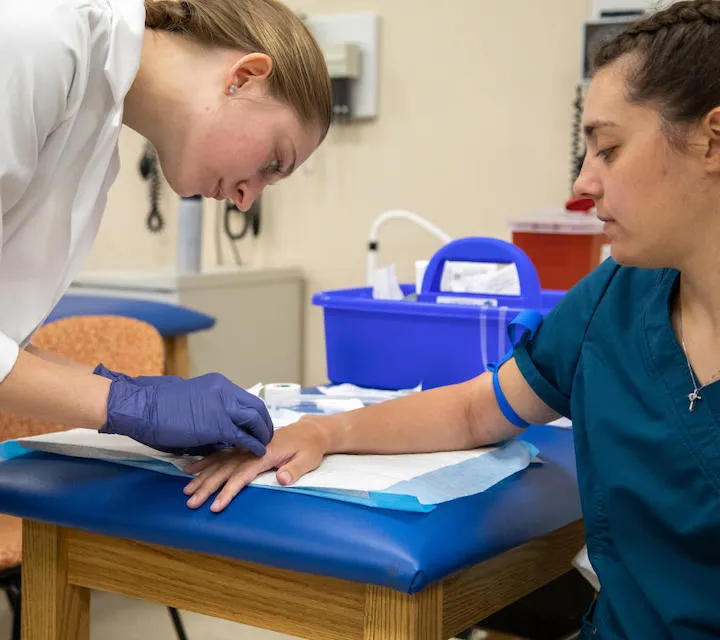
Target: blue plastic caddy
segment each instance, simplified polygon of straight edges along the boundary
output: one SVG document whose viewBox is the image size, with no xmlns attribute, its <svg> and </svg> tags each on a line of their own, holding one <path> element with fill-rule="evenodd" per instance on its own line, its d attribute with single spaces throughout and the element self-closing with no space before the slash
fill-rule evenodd
<svg viewBox="0 0 720 640">
<path fill-rule="evenodd" d="M 541 290 L 537 271 L 527 255 L 516 246 L 495 238 L 471 237 L 452 241 L 441 248 L 429 262 L 417 299 L 391 300 L 374 300 L 371 287 L 327 291 L 315 295 L 312 303 L 323 308 L 328 379 L 335 384 L 350 383 L 365 387 L 383 389 L 435 388 L 468 380 L 483 372 L 489 363 L 498 360 L 511 346 L 507 334 L 507 325 L 523 310 L 535 309 L 546 315 L 566 292 Z M 447 262 L 515 264 L 519 275 L 520 295 L 457 293 L 441 291 L 442 276 Z M 406 297 L 415 292 L 415 286 L 400 285 Z"/>
</svg>

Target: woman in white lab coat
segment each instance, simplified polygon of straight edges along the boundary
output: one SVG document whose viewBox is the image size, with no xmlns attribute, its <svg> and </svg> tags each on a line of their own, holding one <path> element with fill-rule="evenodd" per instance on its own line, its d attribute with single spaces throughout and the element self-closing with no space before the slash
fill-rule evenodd
<svg viewBox="0 0 720 640">
<path fill-rule="evenodd" d="M 325 137 L 331 118 L 331 89 L 322 53 L 304 24 L 280 2 L 269 0 L 34 0 L 30 2 L 4 2 L 0 7 L 0 212 L 0 411 L 131 436 L 153 447 L 173 450 L 218 445 L 242 446 L 261 455 L 272 434 L 272 424 L 262 403 L 218 374 L 192 379 L 130 379 L 100 365 L 93 371 L 61 362 L 33 348 L 30 340 L 78 272 L 97 232 L 108 192 L 118 172 L 118 137 L 123 123 L 147 139 L 155 146 L 165 178 L 177 194 L 232 199 L 241 210 L 247 210 L 266 185 L 288 175 L 308 158 Z"/>
</svg>

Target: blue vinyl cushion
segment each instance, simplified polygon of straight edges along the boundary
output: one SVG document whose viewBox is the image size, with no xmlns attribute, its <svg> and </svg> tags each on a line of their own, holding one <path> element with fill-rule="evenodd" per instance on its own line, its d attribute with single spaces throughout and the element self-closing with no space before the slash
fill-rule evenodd
<svg viewBox="0 0 720 640">
<path fill-rule="evenodd" d="M 47 322 L 75 316 L 98 315 L 112 315 L 128 317 L 144 321 L 155 327 L 162 336 L 182 335 L 208 329 L 214 326 L 215 319 L 209 315 L 178 305 L 157 301 L 116 297 L 77 295 L 71 294 L 63 297 L 47 318 Z"/>
<path fill-rule="evenodd" d="M 0 464 L 0 512 L 113 536 L 244 560 L 291 570 L 386 586 L 410 594 L 460 569 L 486 560 L 504 551 L 573 522 L 581 517 L 571 430 L 536 425 L 521 436 L 537 446 L 545 463 L 532 466 L 481 494 L 443 504 L 430 513 L 394 512 L 297 494 L 249 487 L 221 514 L 210 513 L 209 502 L 196 512 L 187 509 L 183 492 L 184 479 L 104 462 L 34 453 Z"/>
</svg>

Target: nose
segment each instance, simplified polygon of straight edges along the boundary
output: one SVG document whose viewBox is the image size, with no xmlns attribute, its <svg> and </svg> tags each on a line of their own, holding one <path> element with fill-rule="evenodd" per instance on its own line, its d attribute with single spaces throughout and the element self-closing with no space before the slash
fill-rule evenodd
<svg viewBox="0 0 720 640">
<path fill-rule="evenodd" d="M 263 189 L 264 185 L 261 181 L 244 181 L 238 185 L 236 195 L 234 200 L 236 205 L 240 211 L 245 212 L 249 210 L 255 201 L 260 195 Z"/>
<path fill-rule="evenodd" d="M 581 170 L 573 185 L 573 192 L 575 196 L 580 197 L 590 198 L 596 201 L 602 196 L 602 186 L 600 180 L 593 172 L 589 164 L 588 158 L 586 157 L 581 168 Z"/>
</svg>

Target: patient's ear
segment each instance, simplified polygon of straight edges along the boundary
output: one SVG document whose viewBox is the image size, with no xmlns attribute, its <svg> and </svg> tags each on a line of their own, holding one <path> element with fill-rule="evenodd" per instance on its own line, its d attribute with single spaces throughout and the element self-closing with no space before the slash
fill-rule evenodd
<svg viewBox="0 0 720 640">
<path fill-rule="evenodd" d="M 707 113 L 709 114 L 704 118 L 700 127 L 703 142 L 704 156 L 704 164 L 707 172 L 720 175 L 720 106 Z"/>
</svg>

